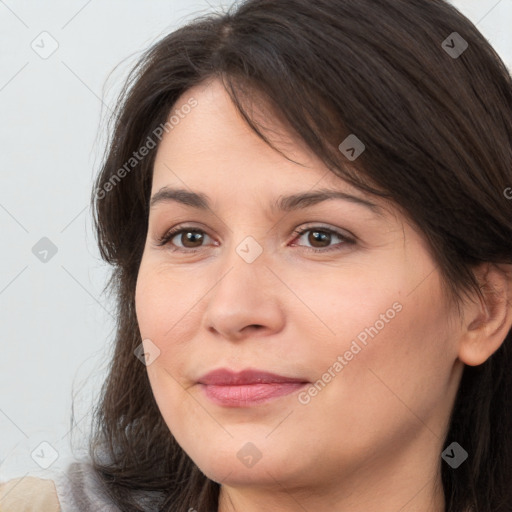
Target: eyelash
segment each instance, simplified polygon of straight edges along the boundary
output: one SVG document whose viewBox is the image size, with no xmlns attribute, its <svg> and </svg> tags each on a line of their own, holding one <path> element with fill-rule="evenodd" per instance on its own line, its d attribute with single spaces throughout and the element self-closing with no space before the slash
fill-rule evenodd
<svg viewBox="0 0 512 512">
<path fill-rule="evenodd" d="M 303 234 L 310 231 L 314 231 L 331 234 L 337 236 L 342 240 L 341 247 L 320 248 L 304 247 L 308 250 L 317 253 L 323 253 L 332 251 L 341 250 L 343 246 L 355 244 L 355 240 L 333 229 L 320 226 L 312 226 L 314 227 L 298 228 L 293 232 L 294 238 L 298 238 Z M 157 243 L 158 246 L 163 246 L 168 244 L 175 236 L 185 232 L 193 232 L 207 234 L 203 230 L 196 228 L 179 225 L 166 232 L 163 236 L 158 238 Z M 171 249 L 172 252 L 195 253 L 202 249 L 203 247 L 200 248 L 188 249 L 175 248 Z"/>
</svg>

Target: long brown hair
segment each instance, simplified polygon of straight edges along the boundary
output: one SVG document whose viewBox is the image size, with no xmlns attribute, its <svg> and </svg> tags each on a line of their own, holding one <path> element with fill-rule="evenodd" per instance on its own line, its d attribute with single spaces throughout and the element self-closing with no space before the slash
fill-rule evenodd
<svg viewBox="0 0 512 512">
<path fill-rule="evenodd" d="M 135 497 L 135 491 L 158 491 L 157 509 L 176 512 L 216 510 L 220 485 L 208 479 L 175 441 L 158 410 L 144 366 L 133 352 L 141 343 L 134 302 L 135 287 L 147 231 L 148 207 L 156 145 L 144 159 L 126 165 L 137 151 L 165 125 L 177 99 L 190 88 L 207 79 L 220 77 L 238 110 L 255 133 L 272 146 L 247 111 L 247 105 L 257 96 L 287 123 L 291 133 L 319 156 L 332 172 L 362 190 L 391 199 L 419 227 L 428 242 L 454 303 L 459 305 L 472 292 L 482 294 L 472 269 L 481 262 L 512 263 L 512 202 L 504 191 L 512 187 L 512 79 L 502 60 L 474 25 L 445 0 L 249 0 L 234 5 L 227 11 L 204 14 L 171 33 L 147 50 L 132 70 L 119 97 L 102 166 L 92 193 L 93 216 L 101 257 L 114 268 L 108 286 L 117 303 L 115 349 L 95 412 L 89 447 L 93 465 L 115 503 L 124 511 L 145 511 Z M 482 366 L 465 366 L 444 446 L 456 440 L 471 456 L 456 470 L 442 463 L 442 482 L 448 512 L 511 512 L 512 503 L 512 335 L 510 331 L 502 345 Z M 356 134 L 367 149 L 351 163 L 337 146 L 350 134 Z M 459 56 L 449 51 L 458 36 L 469 45 Z"/>
</svg>

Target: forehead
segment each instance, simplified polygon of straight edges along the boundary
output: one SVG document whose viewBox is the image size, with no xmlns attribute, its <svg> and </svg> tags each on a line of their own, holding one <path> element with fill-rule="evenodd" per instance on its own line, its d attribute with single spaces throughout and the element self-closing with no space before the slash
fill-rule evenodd
<svg viewBox="0 0 512 512">
<path fill-rule="evenodd" d="M 230 97 L 219 80 L 213 80 L 196 86 L 186 91 L 175 104 L 169 117 L 174 115 L 177 122 L 168 132 L 164 132 L 154 163 L 152 186 L 152 199 L 166 188 L 177 190 L 183 204 L 202 202 L 208 204 L 203 210 L 216 209 L 222 204 L 244 208 L 251 206 L 268 209 L 273 212 L 297 210 L 321 202 L 320 193 L 313 197 L 303 197 L 320 191 L 330 193 L 336 190 L 351 196 L 348 201 L 325 204 L 360 208 L 366 202 L 366 214 L 373 213 L 377 218 L 396 217 L 398 213 L 393 203 L 363 192 L 332 172 L 321 159 L 302 143 L 295 139 L 274 114 L 264 104 L 250 105 L 250 115 L 274 145 L 287 156 L 289 160 L 267 144 L 252 130 L 233 104 Z M 159 204 L 179 204 L 175 200 L 167 201 L 165 197 Z M 196 106 L 190 109 L 184 107 L 191 104 Z"/>
<path fill-rule="evenodd" d="M 266 105 L 259 103 L 250 104 L 250 115 L 274 145 L 293 161 L 288 160 L 268 145 L 251 129 L 233 104 L 220 80 L 211 80 L 187 90 L 177 101 L 169 117 L 174 116 L 175 123 L 163 136 L 155 158 L 153 181 L 153 190 L 169 184 L 207 187 L 211 185 L 223 183 L 232 187 L 239 183 L 251 188 L 265 186 L 268 190 L 286 184 L 300 185 L 301 189 L 312 187 L 316 184 L 354 190 L 345 181 L 332 173 L 318 157 L 290 134 L 276 116 L 271 113 Z M 184 107 L 196 103 L 193 108 Z"/>
</svg>

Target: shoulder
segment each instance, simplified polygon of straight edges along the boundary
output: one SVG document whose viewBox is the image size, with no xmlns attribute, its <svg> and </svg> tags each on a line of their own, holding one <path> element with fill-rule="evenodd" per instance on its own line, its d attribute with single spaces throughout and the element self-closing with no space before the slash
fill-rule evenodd
<svg viewBox="0 0 512 512">
<path fill-rule="evenodd" d="M 54 481 L 50 479 L 45 479 L 32 476 L 25 476 L 12 479 L 6 482 L 0 482 L 0 511 L 5 512 L 60 512 L 61 509 Z"/>
</svg>

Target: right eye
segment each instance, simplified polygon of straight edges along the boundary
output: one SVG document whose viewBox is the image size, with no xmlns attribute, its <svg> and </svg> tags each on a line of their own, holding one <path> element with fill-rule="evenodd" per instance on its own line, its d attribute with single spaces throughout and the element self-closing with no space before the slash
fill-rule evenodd
<svg viewBox="0 0 512 512">
<path fill-rule="evenodd" d="M 170 251 L 189 252 L 195 252 L 201 248 L 201 242 L 203 242 L 205 237 L 210 237 L 202 230 L 197 228 L 178 225 L 165 233 L 163 236 L 158 239 L 158 246 L 162 246 L 169 245 Z M 177 245 L 171 241 L 175 238 L 183 245 Z"/>
</svg>

